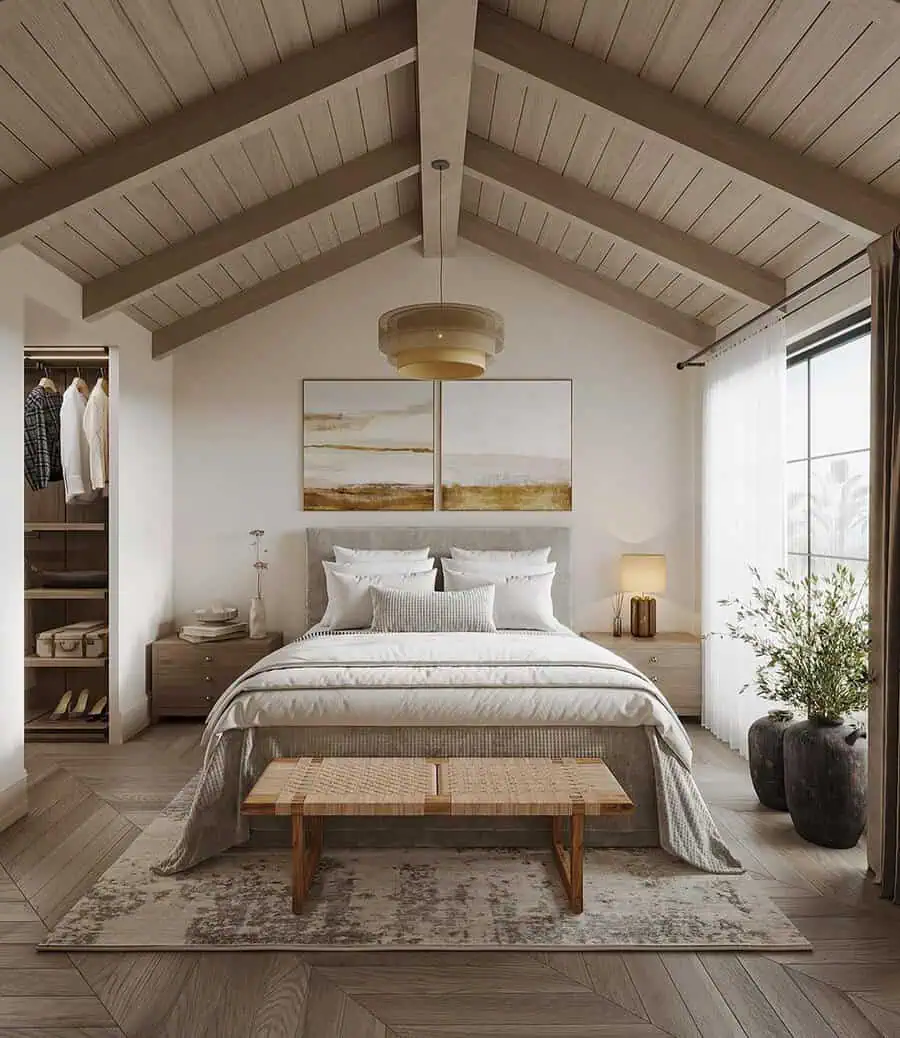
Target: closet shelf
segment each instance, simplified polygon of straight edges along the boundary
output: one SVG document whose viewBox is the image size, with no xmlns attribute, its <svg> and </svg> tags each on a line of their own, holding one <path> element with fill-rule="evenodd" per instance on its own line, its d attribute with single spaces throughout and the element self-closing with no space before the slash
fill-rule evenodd
<svg viewBox="0 0 900 1038">
<path fill-rule="evenodd" d="M 105 599 L 108 593 L 108 588 L 42 588 L 29 588 L 25 590 L 25 598 L 33 600 L 70 600 L 93 599 Z"/>
<path fill-rule="evenodd" d="M 53 658 L 39 657 L 35 655 L 25 655 L 25 668 L 51 668 L 62 669 L 85 668 L 104 668 L 108 662 L 109 657 L 80 658 L 76 657 L 66 658 Z"/>
<path fill-rule="evenodd" d="M 51 722 L 49 711 L 25 722 L 25 741 L 50 741 L 54 740 L 67 741 L 107 741 L 108 722 L 65 719 Z"/>
<path fill-rule="evenodd" d="M 26 522 L 24 528 L 26 533 L 55 532 L 87 532 L 91 531 L 102 532 L 107 528 L 104 522 Z"/>
</svg>

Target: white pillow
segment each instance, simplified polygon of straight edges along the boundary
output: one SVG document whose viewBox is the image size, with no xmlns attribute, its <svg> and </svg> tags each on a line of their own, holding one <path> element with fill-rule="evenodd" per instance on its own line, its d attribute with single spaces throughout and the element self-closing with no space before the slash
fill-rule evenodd
<svg viewBox="0 0 900 1038">
<path fill-rule="evenodd" d="M 395 588 L 423 593 L 434 590 L 436 570 L 432 569 L 428 572 L 408 573 L 359 574 L 326 569 L 327 607 L 319 626 L 333 630 L 351 630 L 371 627 L 373 617 L 370 587 L 375 586 Z"/>
<path fill-rule="evenodd" d="M 536 575 L 508 574 L 495 574 L 464 572 L 444 567 L 444 587 L 446 591 L 465 590 L 480 586 L 487 582 L 495 586 L 494 611 L 494 623 L 498 629 L 521 630 L 558 631 L 563 627 L 554 617 L 552 597 L 553 572 Z"/>
<path fill-rule="evenodd" d="M 429 558 L 423 559 L 395 558 L 397 559 L 360 559 L 345 563 L 333 562 L 323 559 L 323 566 L 327 574 L 334 571 L 368 575 L 375 574 L 415 573 L 430 572 L 434 566 L 434 560 Z"/>
<path fill-rule="evenodd" d="M 357 561 L 364 561 L 390 559 L 410 559 L 423 560 L 429 558 L 430 547 L 396 550 L 366 549 L 350 548 L 334 545 L 335 562 L 340 563 L 347 563 Z"/>
<path fill-rule="evenodd" d="M 517 561 L 521 563 L 544 563 L 548 561 L 551 549 L 549 546 L 545 548 L 518 550 L 480 550 L 451 547 L 451 558 L 455 560 L 467 559 L 488 562 L 502 562 Z"/>
<path fill-rule="evenodd" d="M 521 562 L 517 560 L 498 560 L 492 561 L 447 559 L 442 561 L 442 568 L 444 572 L 452 572 L 460 574 L 479 574 L 487 576 L 507 576 L 511 575 L 534 576 L 554 575 L 556 571 L 556 563 L 537 563 Z"/>
</svg>

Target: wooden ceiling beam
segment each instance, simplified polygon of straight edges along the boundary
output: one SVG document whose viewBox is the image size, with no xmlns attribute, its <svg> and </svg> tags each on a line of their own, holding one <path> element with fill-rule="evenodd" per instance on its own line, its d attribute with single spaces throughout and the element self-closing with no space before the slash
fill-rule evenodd
<svg viewBox="0 0 900 1038">
<path fill-rule="evenodd" d="M 23 238 L 49 221 L 111 189 L 125 187 L 200 149 L 207 149 L 233 135 L 245 134 L 280 111 L 328 96 L 335 91 L 350 89 L 365 79 L 384 75 L 415 60 L 415 16 L 411 7 L 402 7 L 398 12 L 365 24 L 316 48 L 293 55 L 280 63 L 261 70 L 148 125 L 0 193 L 0 248 Z"/>
<path fill-rule="evenodd" d="M 715 339 L 715 328 L 675 310 L 588 268 L 562 258 L 549 250 L 468 213 L 462 213 L 460 220 L 460 236 L 492 252 L 611 307 L 624 312 L 644 322 L 698 347 L 709 346 Z"/>
<path fill-rule="evenodd" d="M 813 214 L 816 218 L 866 242 L 891 230 L 900 222 L 900 201 L 839 171 L 826 166 L 670 92 L 650 82 L 565 44 L 481 5 L 476 28 L 476 60 L 500 72 L 514 72 L 541 83 L 554 93 L 572 99 L 586 110 L 599 109 L 751 179 L 761 187 L 778 191 L 790 204 Z"/>
<path fill-rule="evenodd" d="M 423 229 L 422 245 L 425 258 L 439 256 L 442 235 L 444 254 L 451 255 L 455 250 L 461 202 L 463 168 L 474 46 L 477 0 L 417 0 L 417 56 L 419 123 L 421 155 L 420 177 Z M 430 164 L 440 157 L 449 162 L 449 168 L 441 176 Z"/>
<path fill-rule="evenodd" d="M 773 306 L 781 302 L 786 293 L 784 280 L 686 233 L 652 218 L 540 165 L 470 133 L 467 139 L 465 167 L 478 179 L 489 182 L 536 200 L 592 230 L 600 230 L 629 243 L 666 264 L 747 301 Z"/>
<path fill-rule="evenodd" d="M 193 235 L 84 285 L 82 296 L 83 317 L 96 318 L 228 253 L 284 227 L 384 185 L 395 183 L 418 172 L 419 142 L 412 140 L 390 144 L 364 155 Z"/>
<path fill-rule="evenodd" d="M 418 214 L 404 216 L 325 252 L 315 258 L 284 271 L 222 301 L 156 330 L 152 333 L 152 352 L 155 359 L 164 356 L 183 344 L 222 327 L 359 264 L 393 249 L 419 240 L 422 234 Z"/>
</svg>

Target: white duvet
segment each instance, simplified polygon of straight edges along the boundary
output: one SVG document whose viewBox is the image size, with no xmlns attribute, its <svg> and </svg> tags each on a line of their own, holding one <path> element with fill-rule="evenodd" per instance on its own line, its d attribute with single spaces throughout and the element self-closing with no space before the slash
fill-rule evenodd
<svg viewBox="0 0 900 1038">
<path fill-rule="evenodd" d="M 220 698 L 209 717 L 203 739 L 230 729 L 294 725 L 385 726 L 651 726 L 689 769 L 691 762 L 691 742 L 675 713 L 650 680 L 613 653 L 570 632 L 555 634 L 521 632 L 410 634 L 355 633 L 304 639 L 287 645 L 253 666 Z"/>
</svg>

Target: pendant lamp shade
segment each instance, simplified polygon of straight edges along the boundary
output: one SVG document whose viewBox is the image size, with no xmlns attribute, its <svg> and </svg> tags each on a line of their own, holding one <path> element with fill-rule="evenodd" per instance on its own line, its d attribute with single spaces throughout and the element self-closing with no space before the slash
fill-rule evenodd
<svg viewBox="0 0 900 1038">
<path fill-rule="evenodd" d="M 494 311 L 474 305 L 442 302 L 410 305 L 398 308 L 381 315 L 378 326 L 380 350 L 403 377 L 430 380 L 447 380 L 477 378 L 483 374 L 488 364 L 503 348 L 504 326 L 502 317 Z"/>
<path fill-rule="evenodd" d="M 504 338 L 504 319 L 496 312 L 476 305 L 444 302 L 443 268 L 444 260 L 443 242 L 444 212 L 443 174 L 450 166 L 445 158 L 435 158 L 430 165 L 439 175 L 439 302 L 407 305 L 382 314 L 378 323 L 379 348 L 401 376 L 423 380 L 452 380 L 476 378 L 482 376 L 490 360 L 502 350 Z"/>
</svg>

